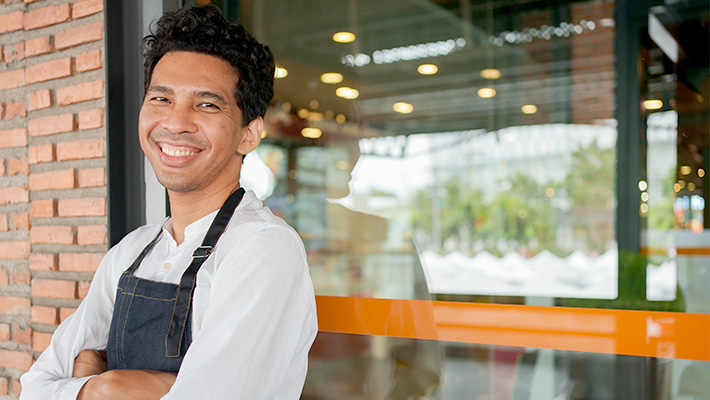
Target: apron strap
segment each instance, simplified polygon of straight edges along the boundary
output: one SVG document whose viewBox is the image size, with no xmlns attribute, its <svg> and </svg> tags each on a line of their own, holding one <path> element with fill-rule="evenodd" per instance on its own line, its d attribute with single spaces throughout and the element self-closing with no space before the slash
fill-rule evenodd
<svg viewBox="0 0 710 400">
<path fill-rule="evenodd" d="M 185 338 L 185 332 L 188 321 L 188 317 L 196 282 L 197 273 L 211 253 L 213 248 L 224 231 L 236 208 L 240 202 L 245 192 L 242 187 L 230 195 L 218 212 L 207 232 L 201 245 L 194 251 L 191 263 L 187 270 L 182 275 L 178 294 L 165 341 L 166 353 L 167 357 L 180 357 L 180 350 L 182 342 Z"/>
</svg>

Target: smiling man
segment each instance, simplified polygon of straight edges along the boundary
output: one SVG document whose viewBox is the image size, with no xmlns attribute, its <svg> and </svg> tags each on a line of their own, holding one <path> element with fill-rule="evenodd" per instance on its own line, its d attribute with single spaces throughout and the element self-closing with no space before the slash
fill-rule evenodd
<svg viewBox="0 0 710 400">
<path fill-rule="evenodd" d="M 146 87 L 139 123 L 140 143 L 157 176 L 169 193 L 171 216 L 164 224 L 144 226 L 129 234 L 106 254 L 96 273 L 86 298 L 75 312 L 58 327 L 49 346 L 22 379 L 21 399 L 298 399 L 301 393 L 307 368 L 307 356 L 317 330 L 314 295 L 302 242 L 294 230 L 274 215 L 252 193 L 240 188 L 239 179 L 243 156 L 259 145 L 265 111 L 273 93 L 274 60 L 269 48 L 256 42 L 241 26 L 227 22 L 215 6 L 187 8 L 162 16 L 154 33 L 144 39 Z"/>
</svg>

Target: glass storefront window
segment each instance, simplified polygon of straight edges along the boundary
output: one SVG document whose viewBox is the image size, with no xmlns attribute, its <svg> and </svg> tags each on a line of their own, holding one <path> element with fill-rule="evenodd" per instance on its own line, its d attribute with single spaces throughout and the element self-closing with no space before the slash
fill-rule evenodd
<svg viewBox="0 0 710 400">
<path fill-rule="evenodd" d="M 563 1 L 559 2 L 410 0 L 329 2 L 269 0 L 233 1 L 215 1 L 230 16 L 238 19 L 273 50 L 278 65 L 275 99 L 268 112 L 262 145 L 246 162 L 242 181 L 298 230 L 306 245 L 323 328 L 314 346 L 304 398 L 327 399 L 429 398 L 434 399 L 710 399 L 710 344 L 710 213 L 707 206 L 710 164 L 710 12 L 705 1 Z"/>
</svg>

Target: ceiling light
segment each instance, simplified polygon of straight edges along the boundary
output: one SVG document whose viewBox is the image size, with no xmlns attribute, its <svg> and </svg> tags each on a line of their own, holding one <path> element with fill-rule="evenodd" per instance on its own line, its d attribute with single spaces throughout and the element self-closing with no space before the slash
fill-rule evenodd
<svg viewBox="0 0 710 400">
<path fill-rule="evenodd" d="M 336 122 L 340 123 L 341 124 L 345 122 L 346 120 L 346 116 L 343 114 L 338 114 L 336 117 Z"/>
<path fill-rule="evenodd" d="M 656 99 L 652 99 L 650 100 L 645 100 L 643 103 L 643 107 L 647 110 L 657 110 L 662 108 L 663 106 L 663 101 L 661 100 Z"/>
<path fill-rule="evenodd" d="M 538 107 L 536 105 L 530 104 L 526 104 L 521 107 L 521 110 L 524 114 L 529 115 L 534 114 L 538 111 Z"/>
<path fill-rule="evenodd" d="M 278 66 L 277 66 L 275 70 L 275 75 L 273 76 L 277 79 L 285 78 L 288 74 L 288 72 L 285 68 Z"/>
<path fill-rule="evenodd" d="M 423 75 L 433 75 L 437 73 L 438 71 L 438 67 L 434 64 L 422 64 L 418 66 L 417 71 L 419 73 Z"/>
<path fill-rule="evenodd" d="M 266 137 L 267 135 L 267 131 L 265 130 L 263 130 L 261 136 L 262 139 Z"/>
<path fill-rule="evenodd" d="M 300 108 L 297 110 L 297 114 L 299 118 L 306 119 L 309 115 L 310 113 L 308 109 L 302 108 Z"/>
<path fill-rule="evenodd" d="M 308 127 L 306 127 L 301 130 L 301 135 L 306 138 L 315 139 L 319 138 L 322 136 L 322 132 L 320 129 L 316 128 Z"/>
<path fill-rule="evenodd" d="M 500 78 L 501 74 L 500 70 L 492 68 L 486 68 L 488 69 L 483 69 L 480 74 L 484 79 L 495 80 Z"/>
<path fill-rule="evenodd" d="M 314 99 L 309 102 L 309 106 L 313 109 L 317 109 L 319 106 L 320 105 L 318 100 L 317 100 Z"/>
<path fill-rule="evenodd" d="M 321 82 L 328 84 L 335 84 L 339 83 L 343 81 L 343 75 L 339 73 L 335 72 L 328 72 L 322 74 L 320 80 L 321 78 Z"/>
<path fill-rule="evenodd" d="M 359 97 L 359 91 L 356 89 L 349 87 L 338 87 L 335 92 L 337 96 L 346 99 L 355 99 Z"/>
<path fill-rule="evenodd" d="M 353 42 L 356 38 L 355 34 L 351 32 L 346 31 L 342 31 L 340 32 L 336 32 L 332 37 L 333 41 L 337 42 L 338 43 L 348 43 Z"/>
<path fill-rule="evenodd" d="M 394 103 L 392 109 L 396 112 L 403 114 L 408 114 L 412 112 L 413 112 L 414 108 L 412 104 L 404 102 L 396 102 L 398 103 Z"/>
<path fill-rule="evenodd" d="M 310 121 L 322 121 L 324 118 L 324 114 L 319 112 L 309 112 L 309 114 L 306 118 Z"/>
<path fill-rule="evenodd" d="M 482 98 L 491 98 L 495 96 L 496 95 L 496 91 L 494 89 L 490 88 L 482 88 L 477 91 L 478 96 Z"/>
<path fill-rule="evenodd" d="M 680 167 L 680 173 L 683 175 L 687 175 L 691 174 L 692 170 L 692 168 L 691 167 L 687 165 L 684 165 Z"/>
</svg>

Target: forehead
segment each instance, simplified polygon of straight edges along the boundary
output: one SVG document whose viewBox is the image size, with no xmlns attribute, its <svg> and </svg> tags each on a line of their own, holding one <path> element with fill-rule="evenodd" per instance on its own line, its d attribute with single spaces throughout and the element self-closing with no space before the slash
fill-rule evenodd
<svg viewBox="0 0 710 400">
<path fill-rule="evenodd" d="M 168 52 L 159 60 L 154 69 L 151 78 L 150 86 L 157 85 L 172 87 L 183 87 L 187 88 L 219 90 L 228 93 L 233 93 L 237 83 L 238 76 L 234 68 L 227 61 L 215 56 L 200 53 L 179 51 L 180 52 Z"/>
</svg>

